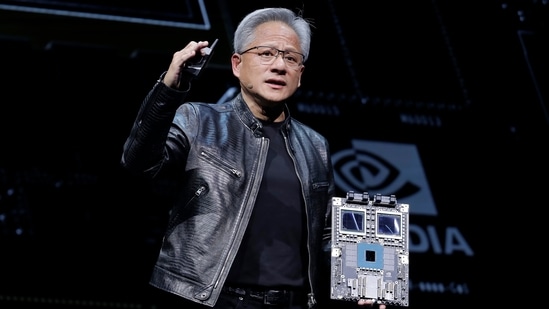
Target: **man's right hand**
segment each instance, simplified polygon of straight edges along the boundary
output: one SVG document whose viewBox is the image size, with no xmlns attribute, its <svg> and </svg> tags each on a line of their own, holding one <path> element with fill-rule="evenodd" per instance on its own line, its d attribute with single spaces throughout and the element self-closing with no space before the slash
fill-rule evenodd
<svg viewBox="0 0 549 309">
<path fill-rule="evenodd" d="M 209 41 L 191 41 L 182 49 L 174 53 L 169 67 L 167 72 L 164 77 L 163 82 L 168 86 L 175 89 L 180 89 L 182 81 L 181 77 L 187 61 L 202 52 L 201 50 L 209 45 Z"/>
</svg>

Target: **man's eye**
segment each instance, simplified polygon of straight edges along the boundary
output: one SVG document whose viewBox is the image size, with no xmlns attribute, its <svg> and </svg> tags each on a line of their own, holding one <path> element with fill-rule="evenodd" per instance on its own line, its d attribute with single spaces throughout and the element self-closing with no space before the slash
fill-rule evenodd
<svg viewBox="0 0 549 309">
<path fill-rule="evenodd" d="M 294 63 L 297 63 L 297 59 L 294 57 L 290 55 L 289 55 L 285 57 L 286 61 Z"/>
</svg>

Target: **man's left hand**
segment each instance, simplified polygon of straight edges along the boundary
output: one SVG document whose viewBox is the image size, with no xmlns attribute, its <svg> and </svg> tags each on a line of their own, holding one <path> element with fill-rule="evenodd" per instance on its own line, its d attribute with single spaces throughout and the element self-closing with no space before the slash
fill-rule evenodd
<svg viewBox="0 0 549 309">
<path fill-rule="evenodd" d="M 370 299 L 362 299 L 358 300 L 358 305 L 360 306 L 373 307 L 375 303 L 374 300 Z M 381 309 L 386 309 L 386 306 L 384 304 L 380 304 L 378 308 Z"/>
</svg>

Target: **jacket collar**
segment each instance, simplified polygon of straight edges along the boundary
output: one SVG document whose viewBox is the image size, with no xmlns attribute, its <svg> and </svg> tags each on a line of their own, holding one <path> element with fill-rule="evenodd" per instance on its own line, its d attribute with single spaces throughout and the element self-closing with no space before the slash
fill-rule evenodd
<svg viewBox="0 0 549 309">
<path fill-rule="evenodd" d="M 253 114 L 246 103 L 243 99 L 240 92 L 231 102 L 235 111 L 236 111 L 242 122 L 249 128 L 253 131 L 255 136 L 262 136 L 261 130 L 262 124 Z M 290 113 L 289 109 L 285 103 L 284 108 L 284 112 L 286 116 L 282 126 L 286 131 L 289 127 L 290 121 Z"/>
</svg>

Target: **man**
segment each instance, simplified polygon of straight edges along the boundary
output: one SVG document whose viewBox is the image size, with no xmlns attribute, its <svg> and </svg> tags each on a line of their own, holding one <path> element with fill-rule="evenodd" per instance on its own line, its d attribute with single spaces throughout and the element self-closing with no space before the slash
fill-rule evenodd
<svg viewBox="0 0 549 309">
<path fill-rule="evenodd" d="M 313 308 L 318 301 L 320 275 L 327 276 L 326 269 L 321 266 L 325 248 L 329 248 L 330 232 L 329 226 L 331 198 L 335 190 L 328 144 L 324 137 L 291 117 L 286 103 L 299 86 L 310 46 L 311 30 L 308 22 L 288 9 L 268 8 L 255 11 L 246 16 L 237 27 L 234 38 L 234 51 L 231 60 L 233 74 L 240 80 L 241 91 L 234 99 L 222 104 L 183 101 L 191 87 L 192 78 L 186 71 L 189 62 L 210 44 L 206 41 L 192 41 L 174 55 L 169 67 L 145 98 L 123 150 L 122 165 L 132 171 L 144 174 L 156 179 L 167 178 L 175 183 L 176 192 L 167 227 L 150 282 L 176 304 L 184 303 L 185 308 Z"/>
</svg>

